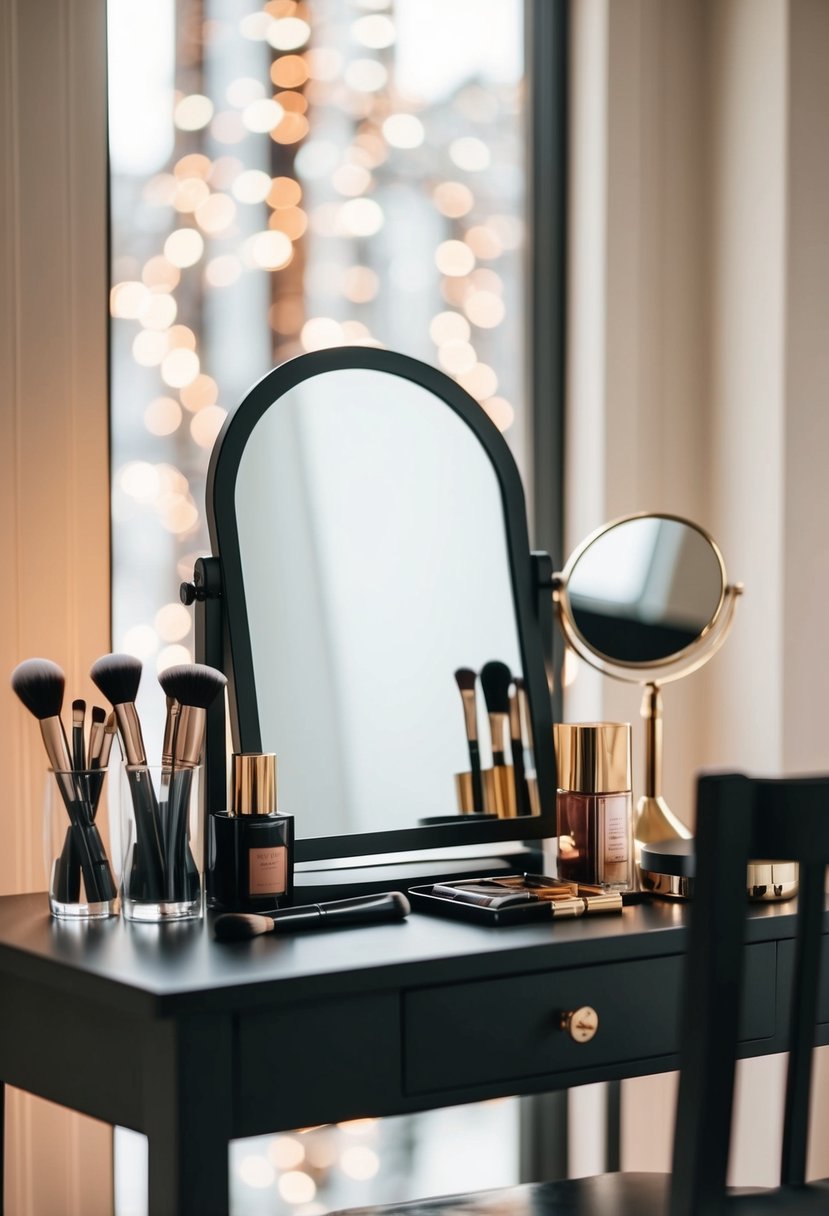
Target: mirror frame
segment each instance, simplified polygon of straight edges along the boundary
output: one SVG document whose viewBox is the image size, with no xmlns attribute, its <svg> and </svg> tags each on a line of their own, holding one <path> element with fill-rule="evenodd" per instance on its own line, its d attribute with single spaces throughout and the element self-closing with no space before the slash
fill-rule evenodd
<svg viewBox="0 0 829 1216">
<path fill-rule="evenodd" d="M 661 683 L 690 674 L 710 658 L 708 649 L 710 636 L 718 629 L 730 598 L 724 559 L 719 547 L 709 532 L 698 524 L 682 516 L 665 512 L 642 511 L 616 518 L 598 528 L 586 537 L 570 555 L 562 572 L 554 576 L 555 594 L 559 620 L 567 643 L 586 662 L 601 672 L 632 683 L 640 684 L 655 680 Z M 578 628 L 569 595 L 569 582 L 573 571 L 583 554 L 598 540 L 616 527 L 640 519 L 658 519 L 682 524 L 699 533 L 712 549 L 719 567 L 721 583 L 719 600 L 714 611 L 704 628 L 694 640 L 682 649 L 660 659 L 636 662 L 614 658 L 593 647 Z"/>
<path fill-rule="evenodd" d="M 250 390 L 226 420 L 211 453 L 206 486 L 206 510 L 212 552 L 220 567 L 222 624 L 222 670 L 227 674 L 231 732 L 234 751 L 261 751 L 261 733 L 235 507 L 235 490 L 239 467 L 249 437 L 267 410 L 278 406 L 280 398 L 307 379 L 335 371 L 357 369 L 377 371 L 412 381 L 444 402 L 470 429 L 492 464 L 501 496 L 517 631 L 532 726 L 540 815 L 475 823 L 465 822 L 316 837 L 301 837 L 302 815 L 295 813 L 297 862 L 359 857 L 424 849 L 539 839 L 555 835 L 556 772 L 552 738 L 552 700 L 545 667 L 545 651 L 534 562 L 530 549 L 525 499 L 519 471 L 505 439 L 477 401 L 445 374 L 414 358 L 381 348 L 348 345 L 300 355 L 267 372 Z"/>
</svg>

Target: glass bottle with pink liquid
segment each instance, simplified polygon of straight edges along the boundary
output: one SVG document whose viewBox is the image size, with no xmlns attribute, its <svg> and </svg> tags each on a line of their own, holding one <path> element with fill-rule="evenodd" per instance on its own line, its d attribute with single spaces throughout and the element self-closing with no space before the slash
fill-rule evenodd
<svg viewBox="0 0 829 1216">
<path fill-rule="evenodd" d="M 634 885 L 633 813 L 631 783 L 631 728 L 629 723 L 554 724 L 554 741 L 558 774 L 557 825 L 559 844 L 559 878 L 597 886 L 613 891 L 633 890 Z"/>
</svg>

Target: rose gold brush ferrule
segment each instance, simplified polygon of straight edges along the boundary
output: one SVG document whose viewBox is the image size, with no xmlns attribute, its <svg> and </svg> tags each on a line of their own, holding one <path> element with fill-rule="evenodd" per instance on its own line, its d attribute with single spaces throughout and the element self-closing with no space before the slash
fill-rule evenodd
<svg viewBox="0 0 829 1216">
<path fill-rule="evenodd" d="M 499 712 L 488 714 L 489 720 L 493 753 L 499 753 L 504 754 L 505 750 L 504 746 L 505 728 L 507 721 L 507 714 Z"/>
<path fill-rule="evenodd" d="M 162 746 L 162 765 L 166 767 L 171 766 L 178 719 L 181 709 L 181 704 L 173 697 L 167 695 L 166 702 L 167 711 Z"/>
<path fill-rule="evenodd" d="M 526 688 L 523 681 L 517 687 L 521 726 L 521 735 L 525 752 L 525 768 L 534 769 L 533 741 Z"/>
<path fill-rule="evenodd" d="M 477 741 L 478 737 L 477 730 L 476 698 L 474 689 L 461 690 L 464 713 L 467 738 L 472 741 Z"/>
<path fill-rule="evenodd" d="M 103 769 L 108 766 L 113 740 L 117 729 L 117 725 L 114 713 L 110 713 L 106 721 L 103 725 L 103 733 L 101 745 L 97 759 L 97 767 Z"/>
<path fill-rule="evenodd" d="M 522 735 L 520 711 L 519 697 L 518 693 L 510 699 L 509 708 L 509 717 L 510 733 L 511 739 L 522 742 Z"/>
<path fill-rule="evenodd" d="M 51 768 L 57 772 L 71 772 L 73 768 L 68 745 L 61 718 L 57 716 L 40 719 L 40 727 L 43 740 Z"/>
<path fill-rule="evenodd" d="M 113 706 L 126 762 L 129 766 L 145 766 L 147 762 L 139 718 L 134 703 L 128 702 Z"/>
<path fill-rule="evenodd" d="M 169 752 L 165 751 L 162 757 L 163 766 L 170 767 L 173 763 L 177 767 L 194 768 L 200 763 L 206 727 L 206 709 L 202 707 L 184 705 L 180 705 L 177 716 L 178 726 L 175 735 L 174 752 L 172 742 Z"/>
<path fill-rule="evenodd" d="M 101 750 L 104 740 L 104 735 L 105 723 L 92 721 L 90 728 L 87 759 L 87 768 L 91 770 L 99 767 Z"/>
</svg>

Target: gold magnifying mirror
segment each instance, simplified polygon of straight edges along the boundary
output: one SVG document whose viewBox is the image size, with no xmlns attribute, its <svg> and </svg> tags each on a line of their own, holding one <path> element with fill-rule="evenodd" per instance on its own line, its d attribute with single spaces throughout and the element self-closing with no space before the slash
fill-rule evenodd
<svg viewBox="0 0 829 1216">
<path fill-rule="evenodd" d="M 562 573 L 554 575 L 554 596 L 558 617 L 566 642 L 583 660 L 603 673 L 624 681 L 645 685 L 641 713 L 646 725 L 644 791 L 638 802 L 634 833 L 637 849 L 643 844 L 674 837 L 690 838 L 690 832 L 668 807 L 662 794 L 662 685 L 691 674 L 709 660 L 723 643 L 731 627 L 742 584 L 728 584 L 723 556 L 713 538 L 702 527 L 677 515 L 643 513 L 618 519 L 593 532 L 571 555 Z"/>
</svg>

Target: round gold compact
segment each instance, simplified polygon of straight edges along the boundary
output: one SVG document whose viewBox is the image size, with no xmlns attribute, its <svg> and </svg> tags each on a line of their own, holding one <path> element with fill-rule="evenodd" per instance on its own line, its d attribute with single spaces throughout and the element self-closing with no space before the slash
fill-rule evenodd
<svg viewBox="0 0 829 1216">
<path fill-rule="evenodd" d="M 639 864 L 640 888 L 652 894 L 669 898 L 688 899 L 693 898 L 695 870 L 695 844 L 693 839 L 673 839 L 642 845 Z M 754 902 L 781 902 L 794 897 L 798 889 L 798 866 L 794 861 L 756 860 L 748 864 L 746 887 L 748 899 Z"/>
</svg>

